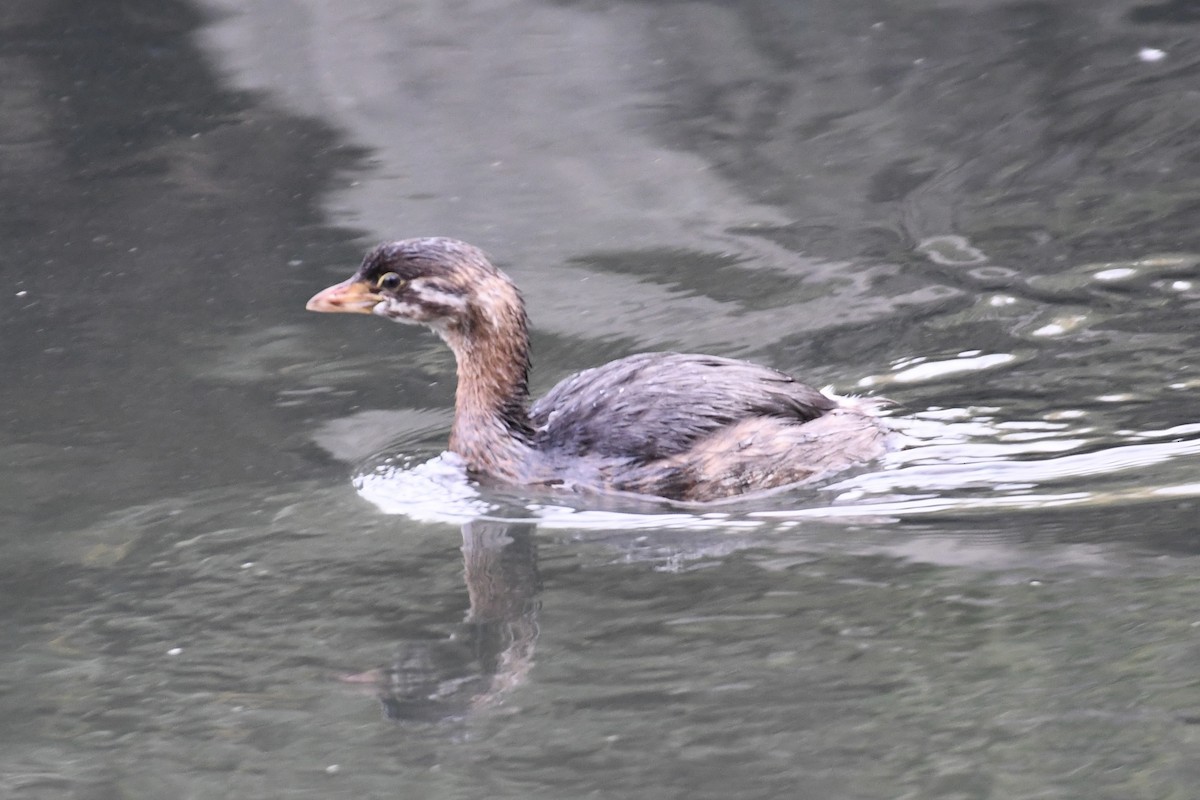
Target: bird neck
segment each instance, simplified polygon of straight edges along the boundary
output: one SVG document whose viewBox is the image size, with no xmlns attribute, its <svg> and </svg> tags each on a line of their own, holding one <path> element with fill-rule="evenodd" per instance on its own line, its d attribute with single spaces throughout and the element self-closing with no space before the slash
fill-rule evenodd
<svg viewBox="0 0 1200 800">
<path fill-rule="evenodd" d="M 518 309 L 507 316 L 506 324 L 498 325 L 491 321 L 477 321 L 466 329 L 447 331 L 444 335 L 455 354 L 457 366 L 457 386 L 454 418 L 449 443 L 449 449 L 464 459 L 473 472 L 514 476 L 529 454 L 532 430 L 528 414 L 528 395 L 529 345 L 523 309 Z"/>
</svg>

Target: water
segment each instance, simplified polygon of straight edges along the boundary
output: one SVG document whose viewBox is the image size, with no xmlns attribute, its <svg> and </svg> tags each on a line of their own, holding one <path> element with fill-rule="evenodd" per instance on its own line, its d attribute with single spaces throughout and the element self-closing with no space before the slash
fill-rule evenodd
<svg viewBox="0 0 1200 800">
<path fill-rule="evenodd" d="M 1194 13 L 1186 3 L 543 3 L 98 3 L 9 0 L 0 16 L 0 253 L 0 349 L 0 795 L 6 798 L 447 797 L 1193 798 L 1200 776 L 1200 646 L 1196 367 L 1200 272 L 1195 217 Z M 702 510 L 529 494 L 467 485 L 442 450 L 453 391 L 451 355 L 428 333 L 378 320 L 305 315 L 306 297 L 350 272 L 364 248 L 378 239 L 438 233 L 484 245 L 523 287 L 534 322 L 535 393 L 575 370 L 642 349 L 696 350 L 755 359 L 838 390 L 888 395 L 906 445 L 883 462 L 825 485 Z"/>
</svg>

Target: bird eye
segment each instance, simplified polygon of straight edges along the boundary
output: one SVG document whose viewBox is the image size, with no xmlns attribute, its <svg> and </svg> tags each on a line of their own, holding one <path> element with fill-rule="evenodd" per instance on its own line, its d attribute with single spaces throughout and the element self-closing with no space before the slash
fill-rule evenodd
<svg viewBox="0 0 1200 800">
<path fill-rule="evenodd" d="M 397 273 L 389 272 L 378 278 L 376 285 L 376 289 L 395 290 L 401 287 L 405 282 Z"/>
</svg>

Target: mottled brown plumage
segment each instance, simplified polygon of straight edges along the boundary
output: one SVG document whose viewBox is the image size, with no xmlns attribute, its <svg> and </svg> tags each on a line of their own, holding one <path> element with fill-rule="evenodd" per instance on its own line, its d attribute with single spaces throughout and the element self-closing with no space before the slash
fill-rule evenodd
<svg viewBox="0 0 1200 800">
<path fill-rule="evenodd" d="M 631 492 L 687 501 L 706 501 L 818 478 L 879 456 L 886 448 L 886 429 L 876 416 L 872 402 L 836 401 L 776 370 L 746 362 L 704 355 L 656 353 L 634 355 L 569 377 L 528 408 L 529 347 L 524 306 L 515 285 L 474 246 L 449 239 L 428 237 L 381 245 L 368 253 L 357 273 L 349 280 L 325 290 L 308 302 L 309 310 L 372 313 L 398 321 L 425 324 L 437 332 L 456 353 L 458 388 L 449 449 L 463 458 L 471 473 L 517 484 Z"/>
</svg>

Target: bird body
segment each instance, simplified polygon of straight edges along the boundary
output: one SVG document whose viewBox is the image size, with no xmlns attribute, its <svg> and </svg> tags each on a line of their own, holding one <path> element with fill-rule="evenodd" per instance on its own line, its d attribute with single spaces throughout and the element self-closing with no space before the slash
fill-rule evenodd
<svg viewBox="0 0 1200 800">
<path fill-rule="evenodd" d="M 458 383 L 449 449 L 462 458 L 471 474 L 515 484 L 553 486 L 581 490 L 630 492 L 675 500 L 703 502 L 818 478 L 875 458 L 887 450 L 887 428 L 877 416 L 878 401 L 833 399 L 781 372 L 748 362 L 714 356 L 673 353 L 646 353 L 629 356 L 566 378 L 530 407 L 528 401 L 529 346 L 524 305 L 514 284 L 475 247 L 450 239 L 430 238 L 387 243 L 370 251 L 354 277 L 319 293 L 307 303 L 310 311 L 374 313 L 393 320 L 428 325 L 448 343 L 456 356 Z"/>
</svg>

